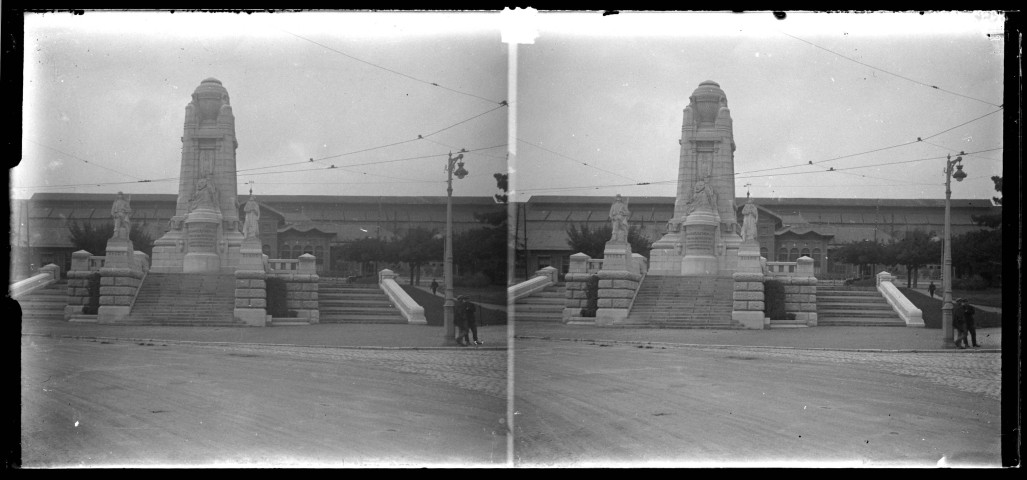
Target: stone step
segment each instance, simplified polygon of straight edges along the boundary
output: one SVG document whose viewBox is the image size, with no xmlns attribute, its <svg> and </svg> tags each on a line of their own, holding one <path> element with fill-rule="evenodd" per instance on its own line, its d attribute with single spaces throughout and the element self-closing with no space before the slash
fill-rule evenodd
<svg viewBox="0 0 1027 480">
<path fill-rule="evenodd" d="M 402 316 L 398 315 L 387 316 L 377 315 L 327 315 L 321 313 L 319 319 L 320 323 L 338 324 L 339 323 L 360 323 L 403 324 L 408 323 Z"/>
<path fill-rule="evenodd" d="M 547 305 L 525 304 L 515 304 L 513 307 L 513 311 L 518 312 L 561 312 L 565 307 L 562 305 Z"/>
<path fill-rule="evenodd" d="M 531 297 L 527 298 L 521 299 L 514 303 L 517 305 L 565 305 L 567 299 L 561 298 L 538 298 Z"/>
<path fill-rule="evenodd" d="M 873 311 L 893 311 L 893 309 L 888 303 L 868 303 L 864 304 L 854 303 L 824 302 L 818 302 L 817 305 L 818 310 L 824 309 L 831 310 Z"/>
<path fill-rule="evenodd" d="M 891 326 L 904 327 L 905 323 L 900 319 L 871 318 L 831 317 L 826 318 L 818 316 L 817 326 Z"/>
</svg>

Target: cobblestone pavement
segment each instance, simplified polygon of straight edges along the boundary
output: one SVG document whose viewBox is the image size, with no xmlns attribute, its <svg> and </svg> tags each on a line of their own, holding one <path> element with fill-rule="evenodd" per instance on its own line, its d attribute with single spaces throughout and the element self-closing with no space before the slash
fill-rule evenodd
<svg viewBox="0 0 1027 480">
<path fill-rule="evenodd" d="M 499 350 L 407 350 L 403 349 L 387 350 L 278 346 L 232 345 L 218 348 L 227 348 L 238 351 L 257 352 L 264 354 L 278 354 L 301 358 L 312 358 L 353 362 L 357 362 L 398 372 L 417 374 L 433 380 L 446 383 L 456 387 L 477 391 L 502 399 L 506 399 L 507 375 L 507 352 Z"/>
<path fill-rule="evenodd" d="M 769 349 L 738 347 L 730 347 L 732 352 L 743 352 L 747 355 L 768 358 L 789 359 L 795 361 L 816 363 L 831 362 L 851 365 L 860 364 L 895 373 L 926 378 L 934 382 L 968 392 L 982 394 L 996 400 L 1001 400 L 1001 354 L 992 352 L 974 352 L 963 355 L 953 355 L 949 353 L 881 352 L 868 352 L 786 349 Z M 702 350 L 712 350 L 711 348 L 695 347 L 687 347 Z"/>
</svg>

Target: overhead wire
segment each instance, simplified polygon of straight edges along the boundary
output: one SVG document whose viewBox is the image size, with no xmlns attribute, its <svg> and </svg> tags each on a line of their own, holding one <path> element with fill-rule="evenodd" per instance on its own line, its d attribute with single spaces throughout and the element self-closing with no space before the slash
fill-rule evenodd
<svg viewBox="0 0 1027 480">
<path fill-rule="evenodd" d="M 66 156 L 80 161 L 89 165 L 126 176 L 137 180 L 141 180 L 140 178 L 130 174 L 104 166 L 100 164 L 87 160 L 45 144 L 40 143 L 30 139 L 26 139 L 26 141 L 33 143 L 42 147 L 59 153 Z"/>
<path fill-rule="evenodd" d="M 588 163 L 541 146 L 518 137 L 517 140 L 562 158 L 570 160 L 585 166 L 629 180 L 637 182 L 637 180 L 632 178 Z"/>
<path fill-rule="evenodd" d="M 806 40 L 782 31 L 780 33 L 789 37 L 830 53 L 839 57 L 864 66 L 896 77 L 922 86 L 972 100 L 994 106 L 1000 108 L 1004 106 L 949 90 L 927 83 L 904 76 L 866 63 L 841 54 Z"/>
<path fill-rule="evenodd" d="M 432 82 L 415 77 L 362 59 L 336 49 L 316 41 L 286 30 L 283 31 L 300 39 L 314 44 L 333 52 L 354 60 L 418 82 L 437 87 L 452 92 L 472 97 L 493 103 L 504 104 L 506 101 L 498 101 L 477 95 L 441 85 L 436 82 Z"/>
</svg>

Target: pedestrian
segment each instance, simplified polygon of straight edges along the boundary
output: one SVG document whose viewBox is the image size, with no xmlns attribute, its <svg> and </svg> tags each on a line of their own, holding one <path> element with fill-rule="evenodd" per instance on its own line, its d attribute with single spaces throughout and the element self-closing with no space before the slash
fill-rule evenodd
<svg viewBox="0 0 1027 480">
<path fill-rule="evenodd" d="M 936 287 L 932 280 L 928 287 L 929 295 L 930 293 L 931 298 L 933 298 L 936 290 Z"/>
<path fill-rule="evenodd" d="M 439 286 L 439 284 L 436 279 L 433 278 L 433 280 L 430 286 L 433 296 L 434 296 L 438 293 L 436 293 Z"/>
<path fill-rule="evenodd" d="M 975 320 L 974 318 L 975 310 L 973 306 L 969 304 L 967 299 L 963 298 L 961 300 L 963 308 L 963 312 L 965 328 L 969 334 L 973 347 L 978 348 L 980 347 L 976 340 Z M 966 346 L 966 339 L 964 335 L 964 346 Z"/>
<path fill-rule="evenodd" d="M 473 344 L 480 345 L 484 343 L 478 339 L 477 327 L 478 325 L 476 314 L 476 305 L 469 301 L 469 297 L 465 295 L 461 296 L 464 300 L 464 307 L 466 325 L 472 334 L 473 340 Z M 465 335 L 465 341 L 468 339 Z"/>
<path fill-rule="evenodd" d="M 470 344 L 468 338 L 468 326 L 466 302 L 466 296 L 461 295 L 457 299 L 456 303 L 454 306 L 454 322 L 457 328 L 457 335 L 456 340 L 458 345 L 463 346 L 467 346 Z"/>
<path fill-rule="evenodd" d="M 952 309 L 953 325 L 956 335 L 955 344 L 957 348 L 962 349 L 967 348 L 967 327 L 964 304 L 965 300 L 961 298 L 956 300 L 955 304 Z"/>
</svg>

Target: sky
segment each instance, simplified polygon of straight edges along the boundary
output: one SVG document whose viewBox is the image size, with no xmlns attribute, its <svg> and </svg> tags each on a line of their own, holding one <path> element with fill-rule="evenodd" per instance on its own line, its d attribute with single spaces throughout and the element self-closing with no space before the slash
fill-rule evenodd
<svg viewBox="0 0 1027 480">
<path fill-rule="evenodd" d="M 944 198 L 944 156 L 962 151 L 967 179 L 953 186 L 953 198 L 989 198 L 995 195 L 990 176 L 1002 174 L 1003 17 L 992 12 L 789 14 L 781 21 L 769 13 L 538 13 L 528 22 L 539 34 L 532 43 L 518 45 L 513 58 L 502 38 L 500 13 L 421 13 L 293 12 L 289 13 L 87 12 L 83 15 L 52 13 L 25 15 L 23 159 L 12 175 L 11 196 L 25 199 L 37 192 L 176 193 L 184 112 L 193 91 L 205 77 L 218 77 L 230 94 L 236 121 L 239 193 L 335 195 L 445 195 L 445 157 L 464 147 L 467 178 L 454 181 L 454 196 L 497 194 L 494 173 L 511 170 L 515 200 L 537 195 L 674 196 L 683 108 L 700 81 L 715 80 L 726 93 L 734 122 L 736 194 L 759 197 Z M 516 60 L 516 82 L 509 81 L 508 59 Z"/>
<path fill-rule="evenodd" d="M 308 12 L 246 14 L 179 12 L 86 12 L 82 16 L 65 13 L 25 14 L 23 158 L 13 173 L 11 193 L 16 198 L 29 198 L 34 192 L 125 193 L 177 193 L 185 108 L 198 84 L 209 76 L 219 79 L 230 95 L 236 122 L 238 189 L 241 196 L 252 186 L 255 195 L 303 194 L 316 195 L 444 195 L 448 152 L 469 149 L 463 158 L 469 176 L 454 183 L 454 196 L 489 196 L 498 192 L 493 174 L 506 171 L 507 106 L 506 50 L 495 22 L 499 14 L 431 14 Z"/>
<path fill-rule="evenodd" d="M 1003 102 L 1003 19 L 995 13 L 860 14 L 790 13 L 781 21 L 769 13 L 725 14 L 703 13 L 624 13 L 609 15 L 542 14 L 535 43 L 518 47 L 516 156 L 510 161 L 519 201 L 534 195 L 675 196 L 683 111 L 701 81 L 717 81 L 726 95 L 734 125 L 736 195 L 760 197 L 847 198 L 944 198 L 944 156 L 960 152 L 981 152 L 962 156 L 967 179 L 953 185 L 953 198 L 990 198 L 996 195 L 990 176 L 1002 174 L 1002 111 L 960 126 L 997 110 Z M 862 153 L 911 142 L 905 146 Z"/>
</svg>

